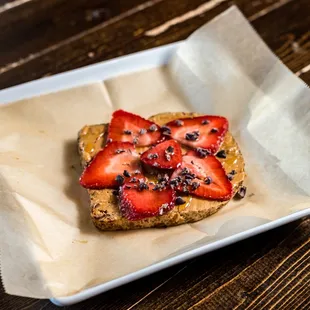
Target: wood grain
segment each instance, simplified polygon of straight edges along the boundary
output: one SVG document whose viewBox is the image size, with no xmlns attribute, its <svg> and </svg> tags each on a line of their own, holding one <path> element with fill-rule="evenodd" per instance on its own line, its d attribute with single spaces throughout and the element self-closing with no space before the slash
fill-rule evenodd
<svg viewBox="0 0 310 310">
<path fill-rule="evenodd" d="M 201 15 L 170 28 L 156 37 L 145 36 L 145 32 L 173 18 L 195 9 L 206 1 L 202 0 L 183 1 L 175 0 L 166 0 L 164 1 L 152 1 L 146 6 L 123 19 L 101 24 L 67 41 L 62 41 L 42 51 L 42 50 L 14 63 L 0 68 L 0 88 L 6 87 L 60 72 L 90 64 L 122 55 L 184 39 L 197 28 L 227 8 L 233 2 L 225 1 Z M 252 23 L 271 48 L 275 50 L 283 48 L 285 57 L 290 56 L 287 60 L 286 64 L 295 71 L 302 69 L 309 59 L 310 55 L 309 42 L 305 39 L 309 30 L 310 18 L 310 2 L 306 0 L 293 1 L 286 2 L 280 1 L 264 1 L 260 8 L 260 15 L 254 14 L 253 5 L 249 5 L 249 1 L 236 0 L 245 15 L 253 19 Z M 302 49 L 298 53 L 302 53 L 302 58 L 294 52 L 293 47 L 301 39 Z M 285 3 L 276 9 L 272 9 L 274 4 L 280 2 Z M 277 54 L 281 58 L 282 54 Z"/>
<path fill-rule="evenodd" d="M 119 1 L 85 0 L 77 0 L 73 1 L 63 0 L 44 1 L 40 0 L 33 0 L 10 10 L 5 11 L 1 14 L 0 23 L 1 34 L 0 39 L 1 52 L 0 67 L 6 64 L 28 56 L 35 53 L 39 50 L 52 46 L 57 43 L 81 32 L 91 28 L 125 12 L 145 1 L 142 0 L 124 0 L 122 6 Z"/>
<path fill-rule="evenodd" d="M 310 85 L 310 0 L 225 0 L 221 1 L 209 0 L 117 0 L 30 0 L 23 3 L 18 0 L 0 0 L 0 89 L 44 76 L 54 74 L 118 56 L 180 40 L 185 38 L 203 24 L 233 4 L 237 4 L 242 11 L 269 46 L 288 67 Z M 172 309 L 310 309 L 310 217 L 301 220 L 181 264 L 116 289 L 74 306 L 67 309 Z M 0 284 L 0 309 L 59 309 L 46 300 L 38 300 L 7 295 Z M 158 26 L 166 25 L 170 21 L 182 17 L 182 21 L 155 35 L 151 35 Z M 189 12 L 195 17 L 187 18 Z M 13 4 L 12 9 L 4 5 Z"/>
</svg>

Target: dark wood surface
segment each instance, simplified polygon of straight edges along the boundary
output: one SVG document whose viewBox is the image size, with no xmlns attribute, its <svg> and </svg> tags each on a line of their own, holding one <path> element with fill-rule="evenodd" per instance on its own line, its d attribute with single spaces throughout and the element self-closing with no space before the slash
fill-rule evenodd
<svg viewBox="0 0 310 310">
<path fill-rule="evenodd" d="M 207 0 L 8 0 L 0 0 L 0 89 L 119 56 L 184 39 L 197 28 L 233 4 L 237 4 L 242 11 L 265 41 L 276 54 L 289 68 L 309 85 L 310 81 L 310 0 L 260 0 L 210 1 L 214 7 L 194 17 L 176 25 L 155 36 L 150 36 L 148 31 L 205 4 Z M 76 309 L 284 309 L 310 309 L 310 218 L 301 220 L 160 272 L 111 291 L 69 308 Z M 0 309 L 56 309 L 48 300 L 38 300 L 7 295 L 0 285 Z"/>
</svg>

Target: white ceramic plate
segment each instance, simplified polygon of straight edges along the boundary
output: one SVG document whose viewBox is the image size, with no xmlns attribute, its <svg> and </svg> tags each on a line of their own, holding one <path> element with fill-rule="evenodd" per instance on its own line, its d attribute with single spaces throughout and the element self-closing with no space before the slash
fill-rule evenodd
<svg viewBox="0 0 310 310">
<path fill-rule="evenodd" d="M 0 91 L 0 104 L 6 103 L 28 98 L 39 95 L 92 83 L 108 79 L 123 74 L 159 66 L 166 64 L 174 51 L 176 50 L 180 43 L 172 44 L 142 52 L 100 63 L 64 73 L 16 86 Z M 132 281 L 148 275 L 181 262 L 220 248 L 266 231 L 301 218 L 310 214 L 309 208 L 278 219 L 244 231 L 205 245 L 199 246 L 177 256 L 172 257 L 117 279 L 96 286 L 85 290 L 77 294 L 67 297 L 50 299 L 54 304 L 60 306 L 71 305 Z"/>
</svg>

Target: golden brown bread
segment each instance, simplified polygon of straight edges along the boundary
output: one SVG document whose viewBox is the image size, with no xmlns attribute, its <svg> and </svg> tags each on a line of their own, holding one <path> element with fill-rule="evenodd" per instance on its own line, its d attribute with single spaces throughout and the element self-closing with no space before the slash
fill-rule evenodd
<svg viewBox="0 0 310 310">
<path fill-rule="evenodd" d="M 186 197 L 187 204 L 176 207 L 166 214 L 135 221 L 130 221 L 121 216 L 118 206 L 117 197 L 113 196 L 111 188 L 101 190 L 88 190 L 90 201 L 90 209 L 91 217 L 95 226 L 102 230 L 124 230 L 141 228 L 173 226 L 191 222 L 196 222 L 213 214 L 230 201 L 213 201 L 191 197 Z M 105 134 L 109 124 L 86 126 L 79 132 L 78 141 L 78 148 L 82 165 L 84 168 L 105 144 Z M 237 173 L 232 181 L 235 194 L 242 184 L 245 176 L 244 167 L 244 160 L 237 144 L 232 135 L 228 132 L 221 147 L 226 151 L 227 155 L 226 159 L 220 159 L 227 174 L 234 169 Z M 180 113 L 164 113 L 153 116 L 149 119 L 160 125 L 164 124 L 175 119 L 197 116 L 199 114 L 191 113 Z"/>
</svg>

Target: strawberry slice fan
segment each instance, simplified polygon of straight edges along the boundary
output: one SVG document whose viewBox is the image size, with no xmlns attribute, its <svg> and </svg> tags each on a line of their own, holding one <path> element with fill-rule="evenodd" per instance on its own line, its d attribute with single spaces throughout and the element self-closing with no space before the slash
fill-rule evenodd
<svg viewBox="0 0 310 310">
<path fill-rule="evenodd" d="M 95 189 L 114 188 L 118 189 L 119 208 L 123 216 L 129 220 L 139 220 L 154 216 L 160 216 L 172 210 L 176 203 L 176 191 L 183 195 L 191 195 L 210 200 L 226 201 L 234 195 L 232 185 L 225 172 L 220 161 L 214 155 L 218 151 L 228 129 L 228 122 L 226 118 L 218 116 L 202 116 L 175 120 L 161 127 L 156 124 L 137 115 L 121 110 L 114 112 L 109 126 L 107 144 L 94 158 L 81 175 L 80 184 L 89 189 Z M 156 182 L 149 182 L 143 171 L 143 166 L 152 168 L 157 177 Z M 151 147 L 140 155 L 136 152 L 136 147 L 149 146 Z M 188 150 L 186 154 L 182 155 L 182 145 L 193 150 Z"/>
</svg>

